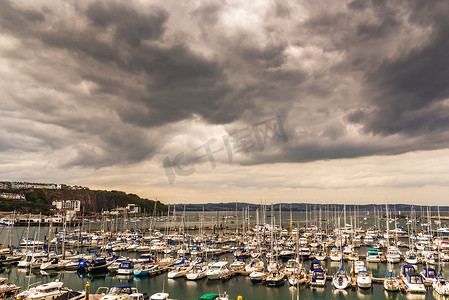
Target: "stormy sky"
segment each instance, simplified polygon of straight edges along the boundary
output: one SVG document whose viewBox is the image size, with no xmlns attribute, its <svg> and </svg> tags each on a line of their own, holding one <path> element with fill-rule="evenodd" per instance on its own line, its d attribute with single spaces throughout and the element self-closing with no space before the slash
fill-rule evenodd
<svg viewBox="0 0 449 300">
<path fill-rule="evenodd" d="M 232 1 L 94 1 L 0 1 L 0 180 L 66 183 L 84 185 L 93 188 L 123 190 L 170 203 L 245 201 L 249 202 L 382 203 L 449 204 L 449 1 Z"/>
</svg>

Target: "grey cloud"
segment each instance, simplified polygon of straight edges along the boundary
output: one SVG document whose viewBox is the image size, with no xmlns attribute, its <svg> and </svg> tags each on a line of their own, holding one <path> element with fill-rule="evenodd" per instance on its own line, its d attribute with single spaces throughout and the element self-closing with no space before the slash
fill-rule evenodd
<svg viewBox="0 0 449 300">
<path fill-rule="evenodd" d="M 230 3 L 219 1 L 186 5 L 187 28 L 169 28 L 175 22 L 169 7 L 136 2 L 105 1 L 67 2 L 64 9 L 70 10 L 70 14 L 60 14 L 49 2 L 29 8 L 24 4 L 5 1 L 0 2 L 0 31 L 20 42 L 16 49 L 3 50 L 2 55 L 16 74 L 23 75 L 17 82 L 26 82 L 21 88 L 10 85 L 2 87 L 19 108 L 14 116 L 15 120 L 30 120 L 38 123 L 54 134 L 29 133 L 38 149 L 71 149 L 70 153 L 61 164 L 65 166 L 100 167 L 141 162 L 160 154 L 171 139 L 189 128 L 173 129 L 172 125 L 198 116 L 203 124 L 220 124 L 230 128 L 251 124 L 278 114 L 283 116 L 289 136 L 289 142 L 277 144 L 263 153 L 253 153 L 241 163 L 247 164 L 268 163 L 287 161 L 295 162 L 370 155 L 388 155 L 417 150 L 449 147 L 442 137 L 431 133 L 447 131 L 449 113 L 444 102 L 448 97 L 449 53 L 447 3 L 401 2 L 355 1 L 348 3 L 331 2 L 327 5 L 306 2 L 301 4 L 278 1 L 269 4 L 266 12 L 256 12 L 259 23 L 233 28 L 222 19 L 235 8 Z M 348 136 L 348 127 L 354 124 L 362 127 L 359 138 Z M 2 144 L 2 150 L 21 148 L 23 143 Z M 432 33 L 420 43 L 418 33 L 429 29 Z M 8 129 L 29 138 L 19 126 Z M 400 41 L 406 44 L 410 40 L 415 42 L 411 48 L 401 48 Z M 296 132 L 308 132 L 307 139 Z M 305 10 L 308 14 L 295 15 Z"/>
<path fill-rule="evenodd" d="M 449 33 L 449 22 L 442 15 L 449 10 L 449 5 L 436 8 L 441 12 L 435 12 L 436 17 L 432 27 L 432 32 L 426 45 L 394 60 L 387 60 L 372 72 L 368 73 L 366 82 L 370 92 L 374 90 L 380 91 L 370 99 L 374 111 L 368 115 L 366 119 L 362 120 L 366 131 L 386 135 L 399 133 L 408 135 L 425 134 L 430 130 L 435 131 L 447 130 L 449 126 L 449 109 L 440 102 L 449 98 L 448 80 L 449 76 L 449 41 L 447 37 Z"/>
<path fill-rule="evenodd" d="M 98 1 L 90 4 L 89 5 L 86 11 L 86 16 L 91 20 L 94 25 L 102 27 L 104 29 L 114 27 L 117 40 L 124 40 L 132 46 L 136 46 L 140 45 L 142 40 L 149 39 L 156 39 L 160 38 L 164 31 L 164 25 L 168 17 L 168 12 L 160 8 L 156 7 L 147 8 L 148 12 L 144 13 L 121 3 L 117 3 L 110 1 L 104 2 Z"/>
</svg>

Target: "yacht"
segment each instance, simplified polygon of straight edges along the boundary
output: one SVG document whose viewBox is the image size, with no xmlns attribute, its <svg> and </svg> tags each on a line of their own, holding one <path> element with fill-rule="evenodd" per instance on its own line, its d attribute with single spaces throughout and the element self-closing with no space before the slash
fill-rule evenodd
<svg viewBox="0 0 449 300">
<path fill-rule="evenodd" d="M 357 275 L 356 280 L 357 287 L 361 289 L 370 289 L 372 286 L 372 280 L 368 271 L 364 270 L 360 270 Z"/>
<path fill-rule="evenodd" d="M 287 278 L 288 281 L 291 286 L 297 286 L 298 284 L 302 284 L 307 280 L 306 275 L 303 269 L 300 269 L 288 275 Z"/>
<path fill-rule="evenodd" d="M 398 248 L 394 246 L 389 246 L 391 247 L 388 247 L 386 255 L 387 262 L 394 263 L 396 263 L 400 262 L 401 257 L 401 253 Z"/>
<path fill-rule="evenodd" d="M 267 286 L 271 287 L 284 285 L 285 281 L 285 273 L 284 273 L 281 271 L 275 271 L 273 272 L 272 272 L 267 276 L 265 281 Z"/>
<path fill-rule="evenodd" d="M 261 282 L 266 276 L 267 278 L 267 273 L 264 272 L 262 268 L 261 270 L 255 270 L 249 274 L 250 279 L 252 283 L 256 283 Z"/>
<path fill-rule="evenodd" d="M 366 271 L 366 269 L 365 265 L 363 261 L 356 261 L 352 264 L 354 264 L 354 271 L 351 267 L 351 273 L 350 271 L 351 275 L 353 273 L 357 274 L 361 271 Z"/>
<path fill-rule="evenodd" d="M 16 299 L 23 299 L 44 300 L 51 300 L 55 298 L 68 292 L 68 289 L 62 288 L 63 282 L 57 280 L 45 284 L 39 285 L 34 288 L 32 288 L 20 293 L 16 297 Z"/>
<path fill-rule="evenodd" d="M 121 262 L 118 268 L 117 273 L 119 275 L 129 275 L 133 274 L 134 268 L 134 263 L 131 261 L 126 260 L 126 261 Z"/>
<path fill-rule="evenodd" d="M 244 260 L 239 259 L 235 259 L 231 264 L 230 266 L 231 270 L 236 271 L 243 270 L 245 268 L 245 264 Z"/>
<path fill-rule="evenodd" d="M 209 269 L 206 273 L 206 276 L 211 280 L 221 279 L 229 275 L 230 271 L 228 267 L 228 262 L 226 261 L 219 261 L 212 264 Z"/>
<path fill-rule="evenodd" d="M 405 262 L 408 264 L 414 265 L 418 263 L 418 256 L 416 254 L 413 250 L 410 250 L 406 252 Z"/>
<path fill-rule="evenodd" d="M 325 271 L 321 268 L 317 269 L 313 269 L 311 272 L 312 274 L 311 279 L 311 283 L 310 281 L 311 286 L 320 287 L 324 287 L 326 284 L 326 275 Z"/>
<path fill-rule="evenodd" d="M 128 300 L 128 299 L 130 295 L 138 292 L 136 288 L 134 288 L 128 285 L 117 285 L 113 287 L 112 287 L 107 294 L 99 299 L 100 300 Z"/>
<path fill-rule="evenodd" d="M 405 278 L 404 283 L 406 287 L 407 292 L 412 293 L 425 293 L 426 289 L 423 282 L 422 277 L 419 273 L 408 273 L 407 277 Z"/>
<path fill-rule="evenodd" d="M 206 266 L 196 265 L 186 272 L 186 278 L 189 280 L 198 280 L 207 277 L 206 273 L 208 269 Z"/>
<path fill-rule="evenodd" d="M 183 266 L 180 266 L 176 267 L 168 272 L 168 278 L 171 279 L 183 277 L 185 276 L 188 270 L 188 268 Z"/>
<path fill-rule="evenodd" d="M 133 274 L 137 276 L 142 276 L 149 275 L 151 271 L 152 272 L 158 270 L 158 264 L 144 263 L 142 264 L 136 264 L 134 267 Z"/>
<path fill-rule="evenodd" d="M 379 263 L 381 260 L 380 253 L 379 255 L 378 249 L 374 248 L 369 248 L 369 249 L 366 256 L 366 261 L 370 263 Z"/>
<path fill-rule="evenodd" d="M 164 292 L 158 292 L 160 293 L 156 293 L 152 295 L 149 299 L 150 300 L 173 300 L 169 298 L 169 294 Z"/>
<path fill-rule="evenodd" d="M 325 251 L 323 250 L 321 250 L 317 252 L 316 251 L 315 258 L 318 260 L 322 261 L 326 259 L 327 255 Z"/>
<path fill-rule="evenodd" d="M 311 254 L 311 251 L 309 247 L 301 247 L 299 250 L 299 256 L 304 260 L 308 260 Z"/>
</svg>

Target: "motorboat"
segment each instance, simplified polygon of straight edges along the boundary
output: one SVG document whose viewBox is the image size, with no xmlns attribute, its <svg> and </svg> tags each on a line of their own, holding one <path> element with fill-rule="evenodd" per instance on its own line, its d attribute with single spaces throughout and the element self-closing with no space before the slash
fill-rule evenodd
<svg viewBox="0 0 449 300">
<path fill-rule="evenodd" d="M 349 273 L 353 274 L 351 273 L 357 274 L 361 271 L 366 271 L 366 269 L 365 265 L 363 261 L 354 261 L 354 269 L 351 268 L 351 272 Z"/>
<path fill-rule="evenodd" d="M 364 270 L 360 270 L 357 275 L 356 280 L 357 287 L 361 289 L 370 289 L 372 286 L 372 280 L 368 271 Z"/>
<path fill-rule="evenodd" d="M 211 293 L 202 295 L 199 299 L 200 300 L 229 300 L 229 297 L 226 292 L 222 294 L 215 294 Z"/>
<path fill-rule="evenodd" d="M 272 272 L 266 277 L 265 282 L 267 286 L 271 287 L 280 286 L 285 284 L 285 273 L 284 273 L 281 271 L 274 271 L 276 272 Z"/>
<path fill-rule="evenodd" d="M 149 297 L 147 293 L 145 292 L 136 292 L 138 293 L 133 293 L 129 295 L 128 300 L 149 300 Z"/>
<path fill-rule="evenodd" d="M 228 262 L 226 261 L 219 261 L 212 264 L 209 269 L 206 273 L 207 278 L 211 280 L 222 279 L 225 277 L 229 275 L 230 271 L 228 267 Z"/>
<path fill-rule="evenodd" d="M 152 272 L 158 270 L 158 266 L 157 264 L 145 263 L 143 264 L 136 264 L 134 267 L 133 274 L 137 276 L 142 276 L 149 275 L 151 271 Z"/>
<path fill-rule="evenodd" d="M 380 253 L 379 255 L 378 249 L 374 248 L 369 248 L 369 249 L 366 255 L 366 261 L 370 263 L 379 263 L 381 260 Z"/>
<path fill-rule="evenodd" d="M 132 287 L 129 285 L 117 285 L 113 287 L 112 287 L 107 294 L 99 299 L 100 300 L 128 300 L 129 296 L 130 295 L 138 292 L 136 288 Z"/>
<path fill-rule="evenodd" d="M 189 268 L 183 266 L 180 266 L 176 267 L 168 272 L 168 277 L 169 279 L 173 279 L 183 277 L 185 276 Z"/>
<path fill-rule="evenodd" d="M 169 294 L 164 292 L 160 292 L 156 293 L 152 295 L 151 295 L 149 299 L 152 300 L 172 300 L 169 298 Z"/>
<path fill-rule="evenodd" d="M 326 284 L 326 273 L 322 267 L 315 269 L 311 270 L 311 275 L 312 273 L 310 284 L 312 285 L 310 286 L 320 287 L 324 287 Z"/>
<path fill-rule="evenodd" d="M 401 267 L 400 276 L 400 277 L 404 282 L 409 273 L 415 273 L 416 271 L 414 266 L 406 264 Z"/>
<path fill-rule="evenodd" d="M 198 280 L 207 277 L 206 273 L 208 269 L 207 266 L 195 265 L 192 268 L 186 272 L 186 278 L 189 280 Z"/>
<path fill-rule="evenodd" d="M 15 294 L 20 290 L 20 286 L 18 286 L 15 284 L 11 282 L 5 282 L 3 281 L 0 285 L 0 296 L 3 298 L 7 298 Z"/>
<path fill-rule="evenodd" d="M 23 292 L 19 293 L 16 297 L 16 299 L 23 299 L 44 300 L 50 300 L 68 292 L 68 289 L 62 288 L 64 282 L 58 281 L 60 280 L 56 280 L 51 282 L 39 285 L 33 288 L 31 288 Z"/>
<path fill-rule="evenodd" d="M 396 263 L 400 262 L 401 258 L 401 253 L 398 248 L 394 246 L 390 246 L 387 250 L 386 257 L 387 262 L 392 263 Z"/>
<path fill-rule="evenodd" d="M 252 283 L 257 283 L 262 281 L 268 274 L 262 270 L 255 270 L 249 274 L 249 277 Z"/>
<path fill-rule="evenodd" d="M 108 271 L 113 272 L 118 272 L 118 270 L 122 262 L 129 261 L 129 258 L 125 257 L 120 257 L 115 260 L 107 267 Z"/>
<path fill-rule="evenodd" d="M 418 273 L 408 273 L 408 274 L 404 281 L 403 281 L 406 287 L 407 292 L 412 293 L 425 293 L 426 289 L 423 282 L 422 276 Z"/>
<path fill-rule="evenodd" d="M 126 260 L 126 261 L 121 262 L 118 268 L 117 273 L 119 275 L 129 275 L 133 274 L 134 268 L 134 262 Z"/>
<path fill-rule="evenodd" d="M 107 271 L 108 266 L 113 262 L 104 258 L 94 258 L 96 259 L 88 260 L 83 260 L 79 262 L 78 267 L 78 272 L 84 272 L 97 273 L 105 271 Z"/>
<path fill-rule="evenodd" d="M 235 259 L 231 264 L 230 266 L 231 270 L 236 271 L 243 270 L 245 267 L 245 263 L 243 258 L 243 260 L 241 259 Z"/>
<path fill-rule="evenodd" d="M 321 261 L 317 260 L 313 260 L 311 263 L 309 271 L 310 275 L 311 274 L 313 270 L 318 269 L 322 269 L 323 267 L 321 263 Z"/>
</svg>

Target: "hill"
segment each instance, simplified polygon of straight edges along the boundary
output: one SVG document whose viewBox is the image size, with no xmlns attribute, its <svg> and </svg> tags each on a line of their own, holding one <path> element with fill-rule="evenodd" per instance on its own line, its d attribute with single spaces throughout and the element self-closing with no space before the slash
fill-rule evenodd
<svg viewBox="0 0 449 300">
<path fill-rule="evenodd" d="M 82 209 L 86 214 L 93 213 L 98 213 L 104 210 L 110 210 L 119 207 L 123 207 L 129 204 L 135 204 L 139 206 L 147 212 L 152 212 L 155 206 L 155 201 L 139 197 L 138 195 L 130 194 L 120 191 L 93 190 L 43 189 L 13 189 L 5 192 L 25 195 L 25 200 L 20 200 L 0 199 L 0 211 L 17 211 L 23 213 L 41 213 L 48 214 L 53 207 L 52 202 L 56 200 L 80 200 Z M 159 212 L 167 210 L 166 206 L 157 200 L 156 210 Z"/>
</svg>

